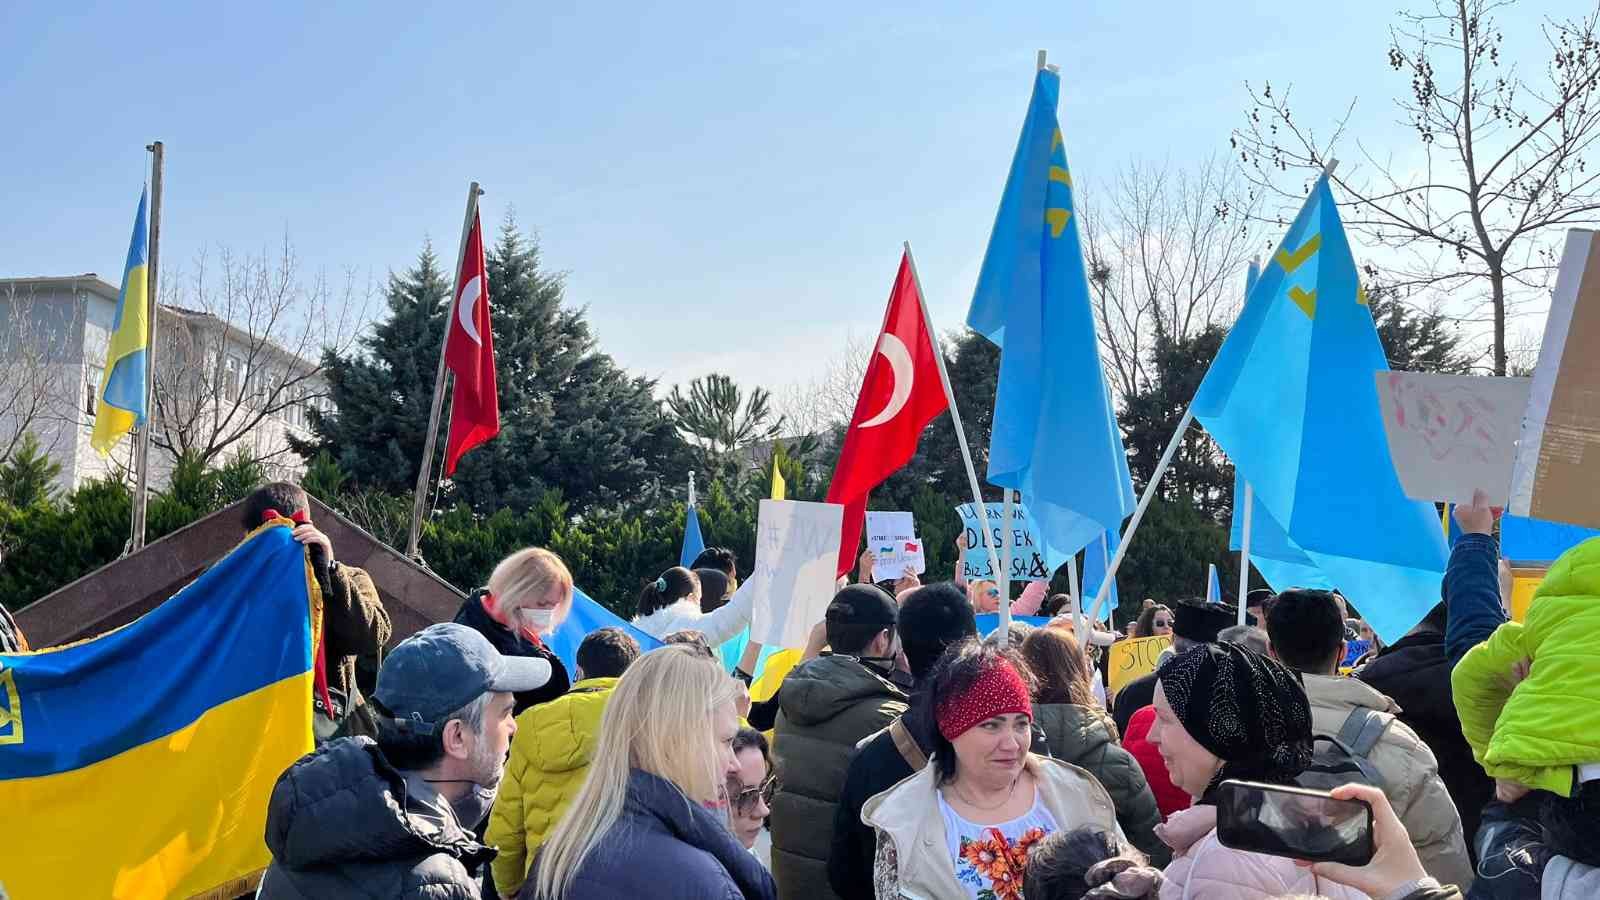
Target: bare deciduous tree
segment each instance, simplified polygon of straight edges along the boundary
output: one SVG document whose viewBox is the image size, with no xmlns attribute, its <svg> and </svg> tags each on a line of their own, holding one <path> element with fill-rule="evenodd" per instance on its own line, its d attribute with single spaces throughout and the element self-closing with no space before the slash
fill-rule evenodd
<svg viewBox="0 0 1600 900">
<path fill-rule="evenodd" d="M 84 414 L 87 391 L 99 385 L 83 385 L 75 375 L 79 369 L 67 362 L 73 339 L 82 327 L 76 312 L 72 321 L 54 321 L 49 310 L 42 309 L 14 284 L 8 285 L 0 307 L 3 324 L 0 334 L 0 461 L 9 461 L 26 434 L 33 432 L 46 452 L 53 452 L 72 432 Z"/>
<path fill-rule="evenodd" d="M 874 348 L 868 339 L 854 332 L 846 333 L 842 349 L 827 361 L 822 372 L 809 381 L 791 384 L 781 390 L 777 408 L 786 424 L 786 432 L 793 435 L 825 435 L 837 426 L 848 424 L 852 416 Z"/>
<path fill-rule="evenodd" d="M 1124 398 L 1148 382 L 1149 349 L 1157 333 L 1184 339 L 1212 324 L 1232 322 L 1243 293 L 1243 272 L 1250 250 L 1247 191 L 1228 162 L 1211 158 L 1192 171 L 1138 163 L 1130 164 L 1106 190 L 1092 192 L 1082 205 L 1086 263 L 1100 339 L 1114 391 Z"/>
<path fill-rule="evenodd" d="M 208 462 L 231 449 L 269 466 L 291 452 L 286 440 L 262 440 L 269 428 L 302 427 L 307 407 L 324 404 L 327 393 L 322 364 L 325 352 L 348 353 L 355 344 L 371 293 L 357 291 L 353 274 L 336 286 L 320 273 L 307 284 L 301 281 L 293 248 L 286 239 L 276 253 L 240 257 L 225 249 L 219 252 L 219 271 L 213 273 L 205 253 L 197 259 L 191 274 L 172 278 L 177 288 L 163 298 L 164 313 L 157 332 L 154 445 L 176 457 L 190 454 Z"/>
<path fill-rule="evenodd" d="M 1590 165 L 1589 155 L 1600 130 L 1600 4 L 1579 18 L 1543 22 L 1540 30 L 1548 46 L 1540 79 L 1525 79 L 1503 49 L 1503 35 L 1493 16 L 1517 5 L 1515 0 L 1433 0 L 1424 11 L 1403 13 L 1392 31 L 1387 62 L 1409 79 L 1409 91 L 1395 101 L 1405 124 L 1413 129 L 1418 143 L 1400 155 L 1377 153 L 1356 139 L 1359 158 L 1344 160 L 1332 178 L 1351 208 L 1345 225 L 1395 254 L 1395 264 L 1385 266 L 1384 279 L 1407 297 L 1420 293 L 1450 297 L 1463 321 L 1481 321 L 1485 305 L 1493 333 L 1492 353 L 1494 374 L 1507 373 L 1507 320 L 1521 305 L 1542 297 L 1554 264 L 1558 230 L 1600 221 L 1600 170 Z M 1354 103 L 1324 136 L 1291 115 L 1288 91 L 1265 83 L 1253 89 L 1246 124 L 1232 136 L 1245 171 L 1258 188 L 1289 206 L 1300 203 L 1308 178 L 1334 156 L 1346 134 Z"/>
</svg>

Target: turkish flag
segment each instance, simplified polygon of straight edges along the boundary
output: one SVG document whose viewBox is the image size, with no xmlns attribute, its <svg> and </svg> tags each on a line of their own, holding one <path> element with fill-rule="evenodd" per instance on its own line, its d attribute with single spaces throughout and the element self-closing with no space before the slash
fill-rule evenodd
<svg viewBox="0 0 1600 900">
<path fill-rule="evenodd" d="M 889 301 L 882 331 L 865 374 L 862 388 L 830 485 L 826 501 L 845 505 L 837 574 L 843 575 L 853 569 L 870 491 L 911 460 L 927 423 L 949 407 L 940 376 L 936 347 L 929 330 L 908 254 L 903 254 Z"/>
<path fill-rule="evenodd" d="M 481 225 L 475 212 L 463 256 L 444 349 L 445 364 L 454 376 L 455 384 L 445 456 L 444 475 L 452 475 L 462 455 L 495 436 L 500 429 L 496 378 L 488 290 Z"/>
</svg>

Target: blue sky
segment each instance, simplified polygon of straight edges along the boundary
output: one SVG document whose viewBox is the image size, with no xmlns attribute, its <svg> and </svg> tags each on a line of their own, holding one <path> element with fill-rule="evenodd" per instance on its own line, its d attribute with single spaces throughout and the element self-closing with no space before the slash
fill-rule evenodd
<svg viewBox="0 0 1600 900">
<path fill-rule="evenodd" d="M 1269 2 L 845 3 L 825 0 L 783 10 L 768 4 L 518 4 L 498 11 L 463 5 L 127 4 L 95 10 L 42 2 L 9 11 L 0 42 L 0 106 L 12 127 L 0 146 L 7 212 L 0 224 L 0 275 L 94 272 L 118 280 L 150 139 L 168 146 L 163 268 L 186 261 L 205 246 L 254 251 L 289 235 L 308 274 L 352 268 L 381 284 L 388 270 L 410 266 L 426 237 L 453 258 L 467 181 L 481 180 L 486 226 L 514 207 L 521 224 L 540 232 L 546 265 L 569 272 L 568 300 L 585 306 L 604 347 L 628 367 L 674 383 L 716 369 L 772 388 L 808 378 L 840 351 L 846 333 L 870 337 L 879 324 L 902 240 L 912 241 L 936 323 L 951 329 L 963 318 L 1030 88 L 1035 51 L 1043 47 L 1063 72 L 1061 119 L 1074 174 L 1090 187 L 1135 159 L 1184 165 L 1227 149 L 1228 133 L 1242 118 L 1245 80 L 1294 81 L 1300 115 L 1323 123 L 1359 96 L 1364 136 L 1380 141 L 1393 128 L 1389 97 L 1406 83 L 1383 59 L 1393 4 L 1358 0 L 1336 8 Z"/>
</svg>

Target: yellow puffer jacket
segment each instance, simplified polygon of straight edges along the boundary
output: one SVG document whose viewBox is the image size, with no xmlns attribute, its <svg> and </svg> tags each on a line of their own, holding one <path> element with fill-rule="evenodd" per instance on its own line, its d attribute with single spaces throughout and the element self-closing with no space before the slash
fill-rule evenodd
<svg viewBox="0 0 1600 900">
<path fill-rule="evenodd" d="M 1600 654 L 1595 654 L 1594 639 L 1600 632 L 1600 538 L 1593 538 L 1568 551 L 1553 565 L 1538 589 L 1524 624 L 1508 622 L 1465 655 L 1452 674 L 1452 690 L 1463 732 L 1476 758 L 1490 776 L 1508 779 L 1566 796 L 1573 790 L 1573 766 L 1600 761 Z M 1513 689 L 1509 670 L 1524 657 L 1533 660 L 1530 675 Z"/>
<path fill-rule="evenodd" d="M 552 701 L 529 708 L 517 718 L 518 730 L 511 745 L 509 758 L 484 840 L 500 852 L 491 865 L 496 889 L 503 895 L 515 894 L 522 885 L 535 854 L 579 791 L 594 753 L 604 708 L 617 682 L 617 678 L 592 678 L 577 682 L 568 693 Z"/>
</svg>

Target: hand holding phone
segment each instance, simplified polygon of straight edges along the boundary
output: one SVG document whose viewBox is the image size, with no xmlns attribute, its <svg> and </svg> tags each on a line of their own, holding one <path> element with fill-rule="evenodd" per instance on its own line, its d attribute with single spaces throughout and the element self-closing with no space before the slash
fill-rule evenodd
<svg viewBox="0 0 1600 900">
<path fill-rule="evenodd" d="M 1315 862 L 1341 863 L 1350 866 L 1365 866 L 1374 857 L 1372 807 L 1364 800 L 1306 788 L 1228 780 L 1218 786 L 1218 841 L 1229 848 Z"/>
</svg>

